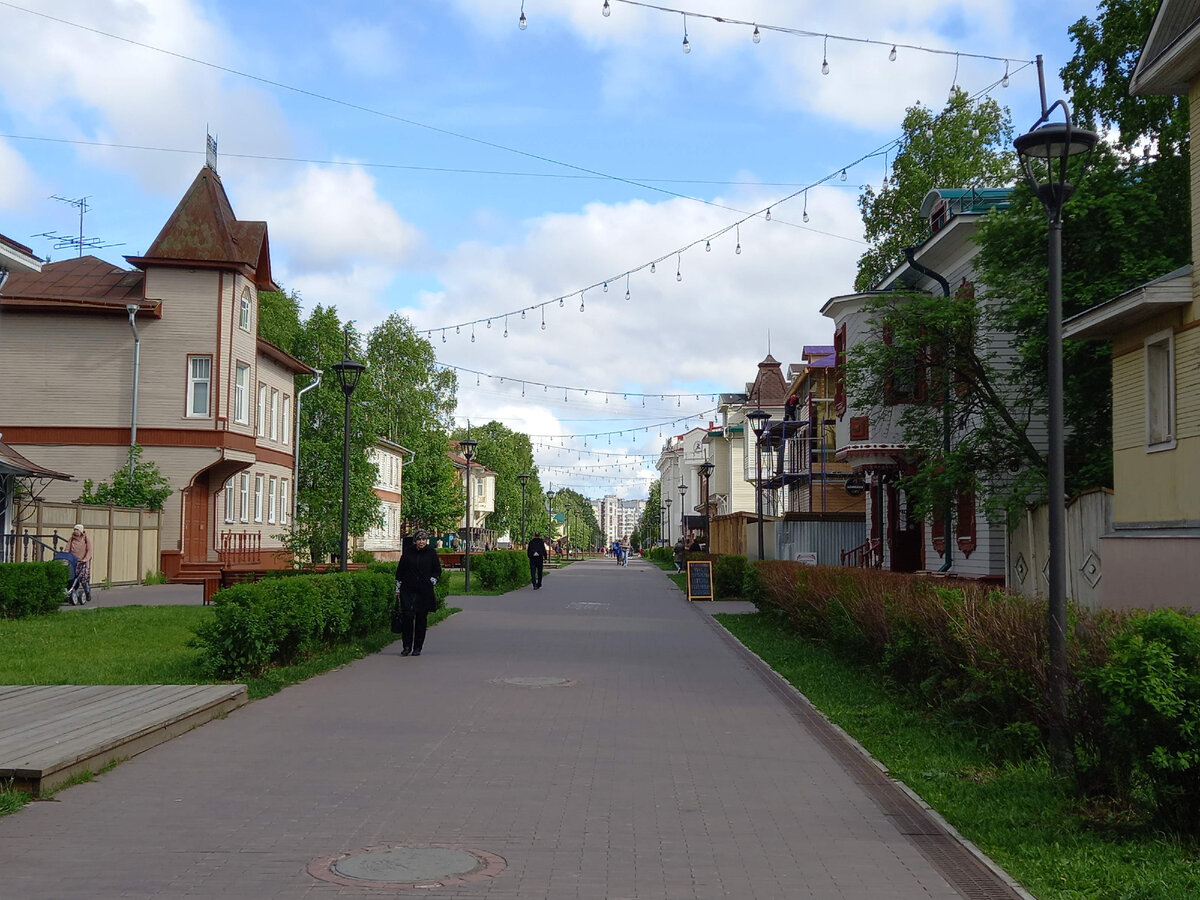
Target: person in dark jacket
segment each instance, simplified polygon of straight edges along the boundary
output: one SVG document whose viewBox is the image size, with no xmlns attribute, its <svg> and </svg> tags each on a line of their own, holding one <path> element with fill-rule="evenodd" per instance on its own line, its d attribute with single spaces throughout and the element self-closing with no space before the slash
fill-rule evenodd
<svg viewBox="0 0 1200 900">
<path fill-rule="evenodd" d="M 685 558 L 686 549 L 683 537 L 680 537 L 674 546 L 673 551 L 673 559 L 677 572 L 682 572 Z"/>
<path fill-rule="evenodd" d="M 531 582 L 535 590 L 540 588 L 542 584 L 544 562 L 547 555 L 547 548 L 540 532 L 536 532 L 527 545 L 527 554 L 529 558 Z"/>
<path fill-rule="evenodd" d="M 437 552 L 429 543 L 428 532 L 419 529 L 414 535 L 412 543 L 406 543 L 396 569 L 396 590 L 400 603 L 401 620 L 402 656 L 420 656 L 427 629 L 427 615 L 438 608 L 434 588 L 441 576 L 441 564 Z"/>
</svg>

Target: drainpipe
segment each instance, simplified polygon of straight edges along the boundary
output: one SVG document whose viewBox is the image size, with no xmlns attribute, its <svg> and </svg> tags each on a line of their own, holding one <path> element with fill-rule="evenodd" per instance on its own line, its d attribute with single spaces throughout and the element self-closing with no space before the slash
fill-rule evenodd
<svg viewBox="0 0 1200 900">
<path fill-rule="evenodd" d="M 323 373 L 321 369 L 315 370 L 316 380 L 303 388 L 296 395 L 295 426 L 293 430 L 294 442 L 294 454 L 292 502 L 292 522 L 294 526 L 298 500 L 298 483 L 300 456 L 300 442 L 301 402 L 303 394 L 320 385 Z"/>
<path fill-rule="evenodd" d="M 132 402 L 131 407 L 131 427 L 130 446 L 129 475 L 132 479 L 134 468 L 134 448 L 137 443 L 137 419 L 140 354 L 140 337 L 136 327 L 135 318 L 140 306 L 135 303 L 125 305 L 129 316 L 129 324 L 133 333 L 134 340 Z"/>
<path fill-rule="evenodd" d="M 9 275 L 9 271 L 6 267 L 0 266 L 0 290 L 2 290 L 4 285 L 7 280 Z"/>
<path fill-rule="evenodd" d="M 953 561 L 952 551 L 953 533 L 951 520 L 952 512 L 952 501 L 948 498 L 943 508 L 944 550 L 944 562 L 938 571 L 945 573 L 951 569 Z M 951 380 L 946 370 L 943 401 L 943 449 L 948 458 L 951 448 Z M 906 247 L 904 252 L 909 265 L 916 271 L 938 282 L 941 286 L 945 297 L 949 299 L 951 295 L 949 283 L 942 275 L 918 263 L 914 258 L 915 247 Z"/>
</svg>

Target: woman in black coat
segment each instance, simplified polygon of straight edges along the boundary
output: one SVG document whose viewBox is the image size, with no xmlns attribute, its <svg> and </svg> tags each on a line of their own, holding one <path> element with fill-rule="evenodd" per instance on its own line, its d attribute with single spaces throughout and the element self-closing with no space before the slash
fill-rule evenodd
<svg viewBox="0 0 1200 900">
<path fill-rule="evenodd" d="M 427 615 L 438 608 L 434 588 L 441 576 L 441 564 L 436 550 L 430 546 L 427 532 L 419 530 L 414 534 L 413 542 L 404 544 L 396 572 L 396 590 L 400 601 L 402 649 L 401 656 L 420 656 L 427 628 Z"/>
</svg>

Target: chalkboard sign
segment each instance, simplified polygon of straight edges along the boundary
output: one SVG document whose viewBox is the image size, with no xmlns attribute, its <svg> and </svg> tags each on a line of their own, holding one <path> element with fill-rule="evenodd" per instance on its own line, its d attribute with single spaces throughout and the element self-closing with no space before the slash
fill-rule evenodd
<svg viewBox="0 0 1200 900">
<path fill-rule="evenodd" d="M 687 561 L 687 584 L 689 600 L 713 600 L 712 575 L 712 561 Z"/>
</svg>

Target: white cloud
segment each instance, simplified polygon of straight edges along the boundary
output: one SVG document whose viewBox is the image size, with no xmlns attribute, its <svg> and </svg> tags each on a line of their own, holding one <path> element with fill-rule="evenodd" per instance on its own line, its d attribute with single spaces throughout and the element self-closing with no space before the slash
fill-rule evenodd
<svg viewBox="0 0 1200 900">
<path fill-rule="evenodd" d="M 15 210 L 30 202 L 35 197 L 40 197 L 44 192 L 37 186 L 39 179 L 22 155 L 10 143 L 0 140 L 0 210 Z"/>
<path fill-rule="evenodd" d="M 392 74 L 398 70 L 395 54 L 396 41 L 387 28 L 377 21 L 353 21 L 343 23 L 330 34 L 331 45 L 341 63 L 348 71 L 361 76 L 376 77 Z"/>
</svg>

